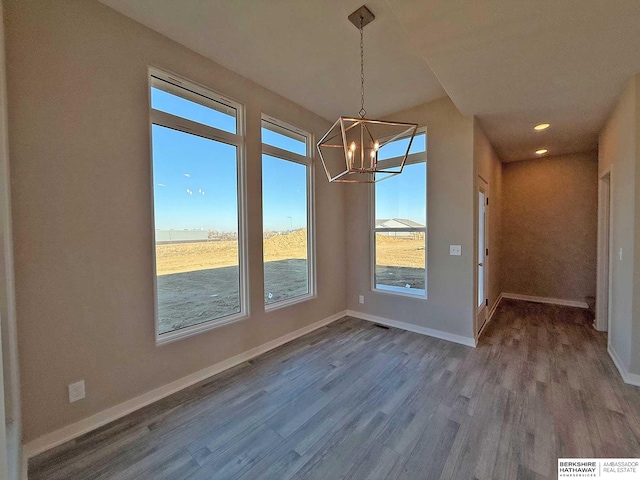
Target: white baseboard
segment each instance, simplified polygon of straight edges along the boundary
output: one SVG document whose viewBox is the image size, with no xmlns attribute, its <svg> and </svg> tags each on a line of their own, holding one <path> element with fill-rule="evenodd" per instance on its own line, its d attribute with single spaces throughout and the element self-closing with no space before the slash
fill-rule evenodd
<svg viewBox="0 0 640 480">
<path fill-rule="evenodd" d="M 497 309 L 497 308 L 503 297 L 503 294 L 501 293 L 496 300 L 493 305 L 489 312 L 488 318 L 486 323 L 485 324 L 485 325 L 491 321 Z"/>
<path fill-rule="evenodd" d="M 614 348 L 609 344 L 607 350 L 612 359 L 620 374 L 624 382 L 631 385 L 640 387 L 640 375 L 635 374 L 628 372 L 627 368 L 623 364 L 617 353 Z"/>
<path fill-rule="evenodd" d="M 449 341 L 472 347 L 476 346 L 475 339 L 438 330 L 420 326 L 400 321 L 394 320 L 355 311 L 351 310 L 347 310 L 347 315 L 368 321 L 421 334 Z"/>
<path fill-rule="evenodd" d="M 28 459 L 26 454 L 26 450 L 23 446 L 21 455 L 20 468 L 19 479 L 22 480 L 28 480 Z"/>
<path fill-rule="evenodd" d="M 588 305 L 586 302 L 582 301 L 543 297 L 534 296 L 510 293 L 504 293 L 504 291 L 501 295 L 502 298 L 521 300 L 539 303 L 552 304 L 558 305 L 575 307 L 579 308 L 588 309 Z"/>
<path fill-rule="evenodd" d="M 109 423 L 150 404 L 219 373 L 235 366 L 329 324 L 347 315 L 346 310 L 338 313 L 247 351 L 242 353 L 139 396 L 60 429 L 42 436 L 24 445 L 23 455 L 26 459 L 30 458 Z"/>
<path fill-rule="evenodd" d="M 478 333 L 476 343 L 484 332 L 486 328 L 492 320 L 497 308 L 503 297 L 503 294 L 500 294 L 494 303 L 491 309 L 490 310 L 486 321 L 479 332 Z"/>
</svg>

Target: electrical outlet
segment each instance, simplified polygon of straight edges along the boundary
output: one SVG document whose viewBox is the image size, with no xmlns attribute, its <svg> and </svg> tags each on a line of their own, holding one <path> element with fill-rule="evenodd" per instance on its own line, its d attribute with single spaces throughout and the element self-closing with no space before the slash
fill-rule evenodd
<svg viewBox="0 0 640 480">
<path fill-rule="evenodd" d="M 450 255 L 453 256 L 461 256 L 461 245 L 450 245 Z"/>
<path fill-rule="evenodd" d="M 84 398 L 85 398 L 85 388 L 84 379 L 75 383 L 68 385 L 69 401 L 71 403 L 75 402 Z"/>
<path fill-rule="evenodd" d="M 364 295 L 359 295 L 359 302 L 360 304 L 364 304 L 365 302 Z"/>
</svg>

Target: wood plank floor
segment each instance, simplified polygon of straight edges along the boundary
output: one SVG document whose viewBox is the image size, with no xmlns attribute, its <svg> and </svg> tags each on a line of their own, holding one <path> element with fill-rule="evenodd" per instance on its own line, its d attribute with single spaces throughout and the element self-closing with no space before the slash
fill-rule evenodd
<svg viewBox="0 0 640 480">
<path fill-rule="evenodd" d="M 640 457 L 640 389 L 624 384 L 606 352 L 606 335 L 592 330 L 588 311 L 504 299 L 476 349 L 396 329 L 384 329 L 359 319 L 345 318 L 31 460 L 29 479 L 324 479 L 526 479 L 555 478 L 558 457 Z"/>
</svg>

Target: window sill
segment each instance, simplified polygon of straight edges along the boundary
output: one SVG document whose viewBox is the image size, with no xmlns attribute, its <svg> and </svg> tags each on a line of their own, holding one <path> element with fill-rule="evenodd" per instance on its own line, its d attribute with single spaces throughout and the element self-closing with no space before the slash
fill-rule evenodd
<svg viewBox="0 0 640 480">
<path fill-rule="evenodd" d="M 226 325 L 247 319 L 249 315 L 245 313 L 236 314 L 184 328 L 161 334 L 156 334 L 156 346 L 160 346 L 168 344 L 181 339 L 186 338 Z"/>
<path fill-rule="evenodd" d="M 274 303 L 265 306 L 265 312 L 269 312 L 290 306 L 310 300 L 316 298 L 316 294 L 309 294 L 311 293 L 300 296 L 294 297 L 290 299 L 284 300 Z"/>
<path fill-rule="evenodd" d="M 421 300 L 427 300 L 426 290 L 420 289 L 409 289 L 402 287 L 389 286 L 380 284 L 376 284 L 372 290 L 374 292 L 397 296 L 401 296 L 414 299 Z M 411 291 L 417 293 L 408 293 Z"/>
</svg>

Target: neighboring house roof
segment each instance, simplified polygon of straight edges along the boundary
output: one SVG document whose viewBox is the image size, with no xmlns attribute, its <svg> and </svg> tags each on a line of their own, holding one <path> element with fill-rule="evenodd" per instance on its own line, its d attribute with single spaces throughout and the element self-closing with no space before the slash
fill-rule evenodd
<svg viewBox="0 0 640 480">
<path fill-rule="evenodd" d="M 376 228 L 407 228 L 424 227 L 424 225 L 416 222 L 409 219 L 397 218 L 390 219 L 380 219 L 376 221 Z"/>
</svg>

